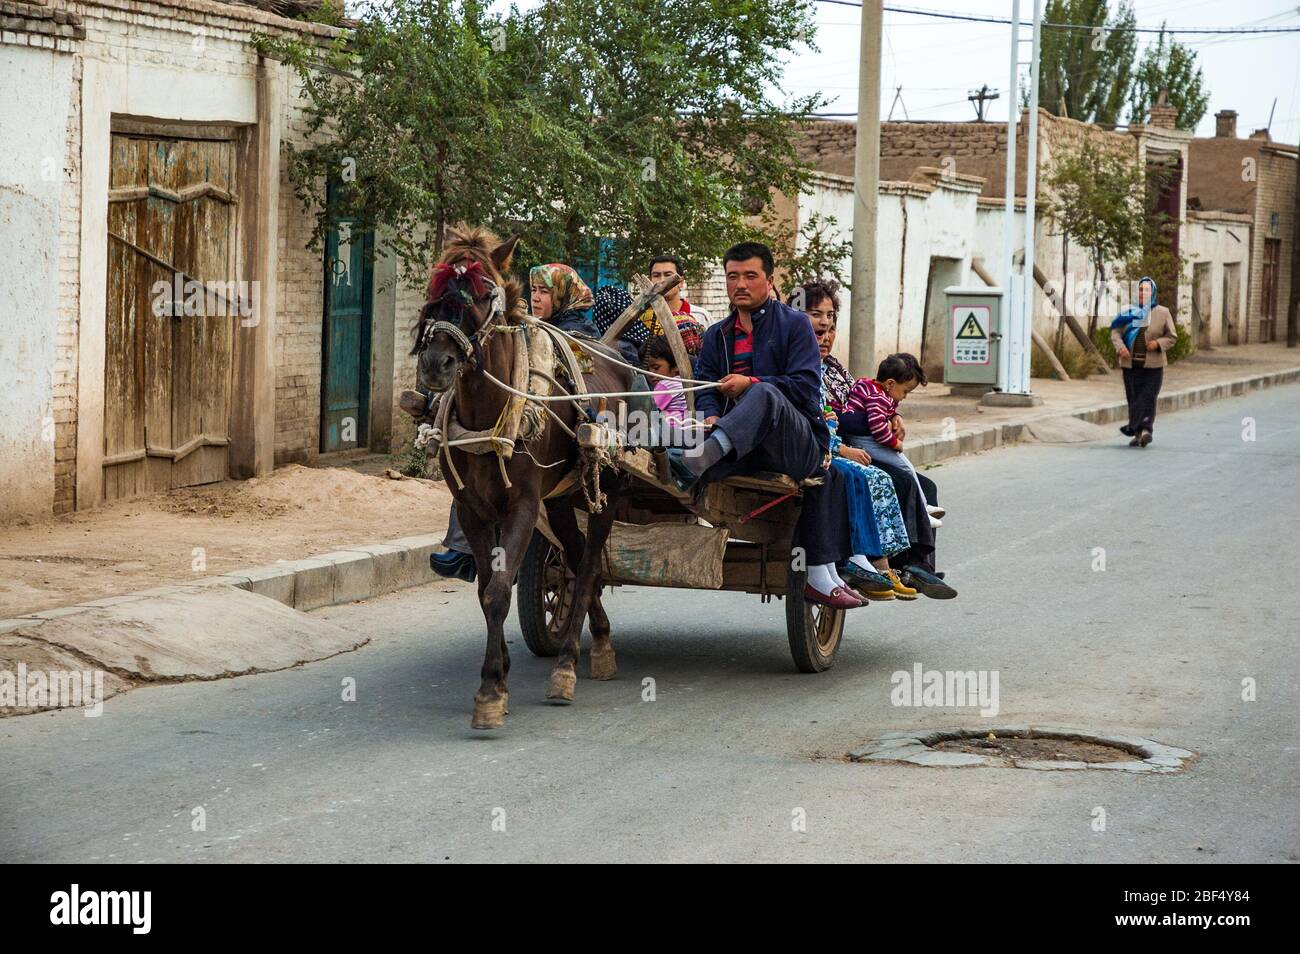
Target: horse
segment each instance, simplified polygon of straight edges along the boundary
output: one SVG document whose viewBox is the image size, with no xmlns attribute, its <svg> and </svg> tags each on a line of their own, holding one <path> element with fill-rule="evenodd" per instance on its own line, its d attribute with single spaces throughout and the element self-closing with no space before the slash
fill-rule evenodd
<svg viewBox="0 0 1300 954">
<path fill-rule="evenodd" d="M 574 577 L 574 599 L 561 626 L 560 648 L 549 681 L 546 698 L 562 705 L 573 702 L 583 617 L 588 615 L 592 637 L 590 661 L 592 679 L 612 679 L 617 672 L 609 619 L 600 603 L 600 556 L 613 522 L 612 506 L 590 507 L 585 539 L 576 519 L 576 507 L 586 506 L 582 489 L 565 490 L 565 483 L 582 461 L 574 431 L 585 421 L 575 401 L 549 402 L 542 429 L 506 459 L 495 453 L 471 453 L 444 443 L 441 450 L 460 479 L 447 480 L 478 569 L 478 595 L 488 631 L 485 653 L 471 724 L 474 729 L 500 729 L 508 712 L 509 655 L 503 633 L 514 584 L 543 506 Z M 432 393 L 452 392 L 460 427 L 483 432 L 503 420 L 511 394 L 495 382 L 511 382 L 517 353 L 512 339 L 526 319 L 518 282 L 510 274 L 510 264 L 519 236 L 503 241 L 485 227 L 454 226 L 431 277 L 414 335 L 419 381 Z M 612 360 L 593 361 L 594 373 L 583 374 L 589 392 L 627 392 L 633 370 Z M 626 478 L 615 476 L 605 482 L 606 500 L 615 499 L 626 487 Z M 599 343 L 583 341 L 583 349 L 605 355 Z"/>
</svg>

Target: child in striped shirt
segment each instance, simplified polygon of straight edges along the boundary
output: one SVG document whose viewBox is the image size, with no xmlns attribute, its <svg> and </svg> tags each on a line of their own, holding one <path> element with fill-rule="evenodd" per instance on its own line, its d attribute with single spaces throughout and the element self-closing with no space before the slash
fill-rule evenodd
<svg viewBox="0 0 1300 954">
<path fill-rule="evenodd" d="M 911 354 L 902 353 L 888 356 L 880 364 L 875 379 L 861 378 L 856 381 L 840 411 L 839 432 L 847 437 L 857 436 L 860 440 L 848 442 L 867 451 L 875 462 L 901 467 L 911 474 L 924 500 L 924 491 L 914 467 L 902 452 L 903 440 L 906 432 L 898 412 L 899 403 L 914 389 L 927 383 L 926 376 L 917 359 Z M 942 508 L 926 504 L 932 528 L 941 527 Z"/>
</svg>

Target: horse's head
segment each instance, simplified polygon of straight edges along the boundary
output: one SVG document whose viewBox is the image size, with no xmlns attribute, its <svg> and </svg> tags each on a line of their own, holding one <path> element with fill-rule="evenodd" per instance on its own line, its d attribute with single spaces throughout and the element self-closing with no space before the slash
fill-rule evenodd
<svg viewBox="0 0 1300 954">
<path fill-rule="evenodd" d="M 432 273 L 415 333 L 415 344 L 411 353 L 417 356 L 419 382 L 434 393 L 449 389 L 462 367 L 481 361 L 481 344 L 494 324 L 516 315 L 519 297 L 518 284 L 507 277 L 511 258 L 518 241 L 518 235 L 503 242 L 487 229 L 459 226 L 452 229 L 452 236 Z"/>
</svg>

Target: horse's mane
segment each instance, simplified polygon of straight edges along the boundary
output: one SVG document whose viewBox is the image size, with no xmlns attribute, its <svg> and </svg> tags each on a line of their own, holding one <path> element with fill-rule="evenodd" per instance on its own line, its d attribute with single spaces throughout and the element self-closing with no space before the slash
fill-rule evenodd
<svg viewBox="0 0 1300 954">
<path fill-rule="evenodd" d="M 513 323 L 522 320 L 526 315 L 526 304 L 522 298 L 522 286 L 513 273 L 500 274 L 492 260 L 491 251 L 501 244 L 500 238 L 487 227 L 459 223 L 448 228 L 448 238 L 444 245 L 443 251 L 436 264 L 452 263 L 467 258 L 480 264 L 488 275 L 502 287 L 506 298 L 506 321 Z M 412 331 L 417 348 L 427 322 L 431 319 L 437 304 L 426 299 L 418 320 Z"/>
</svg>

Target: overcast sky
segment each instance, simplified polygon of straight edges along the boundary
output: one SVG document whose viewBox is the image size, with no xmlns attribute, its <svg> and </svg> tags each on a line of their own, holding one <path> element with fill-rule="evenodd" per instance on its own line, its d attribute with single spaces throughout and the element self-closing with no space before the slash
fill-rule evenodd
<svg viewBox="0 0 1300 954">
<path fill-rule="evenodd" d="M 988 107 L 986 118 L 1007 121 L 1010 26 L 948 20 L 886 11 L 884 21 L 881 117 L 933 120 L 964 121 L 975 119 L 974 107 L 965 97 L 985 83 L 1002 96 Z M 1273 139 L 1295 144 L 1300 138 L 1300 33 L 1240 36 L 1185 35 L 1176 38 L 1195 49 L 1209 90 L 1209 106 L 1196 134 L 1213 136 L 1215 111 L 1235 108 L 1241 137 L 1267 125 L 1275 97 L 1276 109 L 1271 128 Z M 792 94 L 820 91 L 831 100 L 826 112 L 857 113 L 860 10 L 854 7 L 816 1 L 819 50 L 787 63 L 785 90 Z M 1138 27 L 1203 28 L 1300 27 L 1300 0 L 1135 0 Z M 1010 18 L 1012 0 L 886 0 L 891 6 Z M 1030 58 L 1029 29 L 1022 29 L 1021 61 Z M 1032 17 L 1032 0 L 1021 0 L 1022 20 Z M 369 0 L 347 0 L 350 11 L 365 6 Z M 522 9 L 535 6 L 541 0 L 515 0 Z M 1139 51 L 1156 38 L 1145 34 L 1139 38 Z M 507 0 L 494 0 L 493 8 L 507 9 Z M 901 99 L 896 103 L 896 88 L 901 86 Z"/>
<path fill-rule="evenodd" d="M 973 120 L 976 112 L 965 96 L 984 83 L 1003 92 L 1001 98 L 990 105 L 987 118 L 1007 121 L 1010 27 L 886 12 L 884 16 L 881 116 L 905 117 L 927 120 Z M 1196 50 L 1209 92 L 1208 108 L 1196 134 L 1213 136 L 1215 111 L 1236 109 L 1240 136 L 1267 125 L 1275 96 L 1278 104 L 1271 128 L 1273 139 L 1295 144 L 1300 136 L 1300 33 L 1235 37 L 1183 35 L 1177 39 Z M 833 101 L 826 111 L 855 113 L 857 106 L 860 11 L 855 8 L 818 2 L 819 52 L 788 64 L 786 86 L 791 93 L 822 92 Z M 1138 27 L 1160 27 L 1162 20 L 1170 27 L 1300 27 L 1300 5 L 1272 0 L 1136 0 L 1134 6 Z M 886 5 L 1010 18 L 1011 0 L 902 0 Z M 1022 20 L 1032 18 L 1032 0 L 1021 0 Z M 1023 42 L 1020 60 L 1029 61 L 1031 44 Z M 1145 35 L 1139 39 L 1139 50 L 1156 37 Z M 901 105 L 894 103 L 897 86 L 901 86 Z M 1027 40 L 1030 31 L 1022 27 L 1021 36 Z"/>
</svg>

